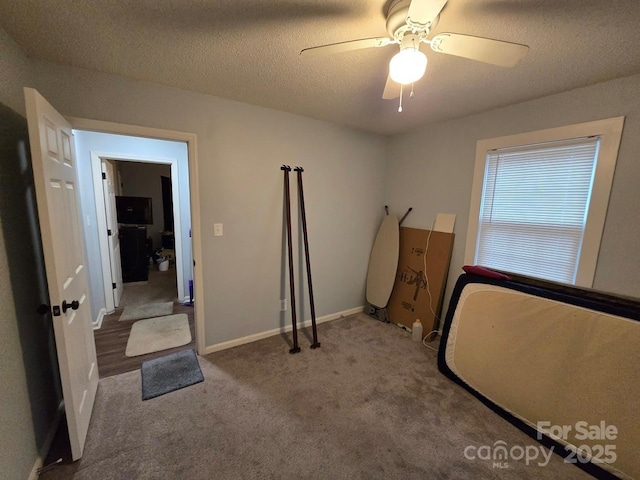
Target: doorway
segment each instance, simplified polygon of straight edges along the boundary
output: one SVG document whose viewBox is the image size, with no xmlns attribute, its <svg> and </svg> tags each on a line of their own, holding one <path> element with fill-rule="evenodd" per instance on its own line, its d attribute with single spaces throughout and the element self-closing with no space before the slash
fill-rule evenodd
<svg viewBox="0 0 640 480">
<path fill-rule="evenodd" d="M 90 151 L 93 180 L 99 249 L 106 314 L 111 314 L 120 304 L 120 299 L 126 290 L 142 293 L 144 289 L 131 289 L 132 284 L 142 285 L 149 280 L 147 273 L 156 271 L 149 266 L 165 271 L 170 267 L 175 277 L 176 290 L 173 297 L 179 302 L 192 301 L 190 290 L 192 275 L 192 256 L 190 232 L 189 189 L 185 182 L 180 180 L 180 172 L 184 176 L 188 171 L 179 164 L 180 158 L 164 158 Z M 125 301 L 131 304 L 134 299 L 126 294 Z"/>
<path fill-rule="evenodd" d="M 184 279 L 191 279 L 191 264 L 188 234 L 183 236 L 183 227 L 189 224 L 189 211 L 182 210 L 180 194 L 185 187 L 179 182 L 181 158 L 91 152 L 92 171 L 95 185 L 102 185 L 102 191 L 95 189 L 96 210 L 105 210 L 105 225 L 101 214 L 97 216 L 103 269 L 105 297 L 108 310 L 98 329 L 94 330 L 99 373 L 101 377 L 113 375 L 139 368 L 142 362 L 195 346 L 195 333 L 193 309 L 191 301 L 185 307 Z M 163 338 L 180 325 L 184 333 L 174 338 Z M 136 328 L 149 324 L 151 330 Z M 109 141 L 121 140 L 109 136 Z"/>
<path fill-rule="evenodd" d="M 72 117 L 67 119 L 74 130 L 78 131 L 101 132 L 141 139 L 153 139 L 166 141 L 181 142 L 187 146 L 187 163 L 188 173 L 184 180 L 189 187 L 190 197 L 182 203 L 186 206 L 190 206 L 189 211 L 191 215 L 191 226 L 190 231 L 194 299 L 195 332 L 197 352 L 203 356 L 206 352 L 205 314 L 203 298 L 204 292 L 203 281 L 201 232 L 197 148 L 197 136 L 192 133 L 148 127 Z M 85 169 L 89 168 L 91 162 L 80 162 L 77 167 Z M 106 314 L 106 308 L 104 312 L 95 312 L 92 318 L 97 322 L 100 318 L 100 314 Z M 84 192 L 80 192 L 82 202 L 91 202 Z M 95 237 L 92 243 L 91 239 L 87 239 L 87 245 L 98 241 Z"/>
<path fill-rule="evenodd" d="M 101 159 L 103 192 L 105 203 L 106 228 L 113 234 L 108 236 L 107 251 L 102 251 L 103 256 L 109 256 L 111 270 L 112 290 L 106 289 L 105 295 L 113 294 L 114 308 L 163 302 L 184 302 L 184 293 L 178 287 L 185 276 L 182 263 L 182 242 L 175 242 L 176 236 L 180 239 L 181 212 L 178 197 L 174 202 L 171 169 L 171 164 L 138 161 L 131 159 Z M 190 277 L 191 272 L 187 271 L 186 276 Z M 178 270 L 181 274 L 178 280 Z"/>
<path fill-rule="evenodd" d="M 178 347 L 194 348 L 198 334 L 191 287 L 194 278 L 193 265 L 191 174 L 188 152 L 189 146 L 186 142 L 163 140 L 85 130 L 73 130 L 79 159 L 78 169 L 86 243 L 85 247 L 89 264 L 90 289 L 100 376 L 112 375 L 139 368 L 143 361 L 170 353 Z M 155 346 L 150 350 L 143 348 L 129 352 L 136 325 L 144 320 L 184 316 L 184 334 L 179 345 L 154 345 L 155 337 L 142 337 L 143 343 Z M 130 316 L 126 309 L 141 306 L 152 307 L 164 303 L 171 305 L 169 311 Z"/>
</svg>

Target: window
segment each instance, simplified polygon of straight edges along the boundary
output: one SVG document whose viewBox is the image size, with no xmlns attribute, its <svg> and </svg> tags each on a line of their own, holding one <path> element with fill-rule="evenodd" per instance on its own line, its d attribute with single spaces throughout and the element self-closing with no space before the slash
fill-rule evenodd
<svg viewBox="0 0 640 480">
<path fill-rule="evenodd" d="M 465 260 L 466 264 L 476 264 L 545 279 L 588 287 L 592 286 L 620 138 L 624 118 L 613 119 L 481 141 L 477 143 L 476 161 Z"/>
</svg>

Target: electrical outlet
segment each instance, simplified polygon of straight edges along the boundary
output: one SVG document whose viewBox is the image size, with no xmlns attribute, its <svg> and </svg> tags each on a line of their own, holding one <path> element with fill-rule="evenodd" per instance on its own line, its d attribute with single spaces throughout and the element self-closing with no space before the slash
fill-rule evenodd
<svg viewBox="0 0 640 480">
<path fill-rule="evenodd" d="M 214 236 L 223 236 L 223 224 L 221 223 L 215 223 L 214 226 Z"/>
<path fill-rule="evenodd" d="M 288 307 L 287 303 L 287 299 L 281 299 L 280 302 L 280 311 L 286 311 Z"/>
</svg>

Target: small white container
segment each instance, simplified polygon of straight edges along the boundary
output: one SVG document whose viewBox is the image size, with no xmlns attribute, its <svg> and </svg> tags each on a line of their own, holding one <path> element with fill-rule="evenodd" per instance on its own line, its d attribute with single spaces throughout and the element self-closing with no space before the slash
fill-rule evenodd
<svg viewBox="0 0 640 480">
<path fill-rule="evenodd" d="M 169 267 L 169 259 L 166 259 L 158 263 L 159 272 L 160 271 L 167 271 Z"/>
<path fill-rule="evenodd" d="M 419 319 L 416 319 L 412 327 L 412 340 L 418 342 L 422 342 L 423 327 Z"/>
</svg>

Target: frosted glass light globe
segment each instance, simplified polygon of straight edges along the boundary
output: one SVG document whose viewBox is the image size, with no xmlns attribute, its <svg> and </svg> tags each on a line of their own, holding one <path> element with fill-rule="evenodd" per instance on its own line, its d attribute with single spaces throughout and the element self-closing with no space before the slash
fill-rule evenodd
<svg viewBox="0 0 640 480">
<path fill-rule="evenodd" d="M 426 70 L 427 62 L 427 58 L 425 54 L 414 48 L 404 48 L 391 59 L 389 66 L 390 77 L 394 81 L 401 84 L 409 84 L 417 81 L 423 76 Z"/>
</svg>

